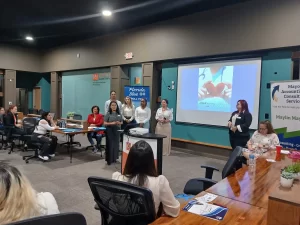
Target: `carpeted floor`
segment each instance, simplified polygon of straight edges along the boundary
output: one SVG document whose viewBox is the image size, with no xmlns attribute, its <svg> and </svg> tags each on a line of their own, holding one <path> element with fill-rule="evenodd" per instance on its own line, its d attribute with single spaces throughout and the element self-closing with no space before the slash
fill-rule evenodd
<svg viewBox="0 0 300 225">
<path fill-rule="evenodd" d="M 111 178 L 112 173 L 116 171 L 120 171 L 120 162 L 107 167 L 105 160 L 98 154 L 93 154 L 90 150 L 86 152 L 85 148 L 88 144 L 85 136 L 81 135 L 77 135 L 74 141 L 81 141 L 82 147 L 75 150 L 73 156 L 73 163 L 70 163 L 69 156 L 65 148 L 59 146 L 57 156 L 49 162 L 44 163 L 33 159 L 29 164 L 25 164 L 21 156 L 31 154 L 31 152 L 26 152 L 16 151 L 9 156 L 5 150 L 0 150 L 0 162 L 8 163 L 17 167 L 28 177 L 35 189 L 39 192 L 51 192 L 56 199 L 61 212 L 80 212 L 85 216 L 88 224 L 91 225 L 101 224 L 100 219 L 100 215 L 98 211 L 94 210 L 94 201 L 87 182 L 88 176 L 99 176 L 107 178 Z M 174 194 L 178 194 L 182 193 L 185 183 L 191 178 L 204 177 L 204 170 L 200 168 L 200 165 L 211 165 L 221 169 L 223 168 L 225 161 L 208 158 L 172 151 L 171 155 L 163 158 L 163 173 L 168 179 Z M 218 181 L 222 178 L 220 172 L 214 172 L 214 180 Z M 59 142 L 65 141 L 65 137 L 59 136 Z"/>
</svg>

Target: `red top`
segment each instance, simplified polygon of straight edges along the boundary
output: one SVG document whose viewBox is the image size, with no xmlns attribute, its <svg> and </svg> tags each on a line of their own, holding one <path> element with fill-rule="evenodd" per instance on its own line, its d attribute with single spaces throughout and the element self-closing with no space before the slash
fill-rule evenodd
<svg viewBox="0 0 300 225">
<path fill-rule="evenodd" d="M 103 124 L 104 123 L 104 119 L 102 114 L 89 114 L 87 120 L 88 125 L 94 124 L 97 127 L 101 127 Z M 99 131 L 98 134 L 104 134 L 104 131 Z"/>
</svg>

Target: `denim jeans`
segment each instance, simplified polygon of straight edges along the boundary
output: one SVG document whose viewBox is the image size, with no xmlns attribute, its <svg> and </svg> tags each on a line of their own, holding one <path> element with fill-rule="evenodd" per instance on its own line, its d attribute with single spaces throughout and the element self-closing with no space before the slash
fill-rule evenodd
<svg viewBox="0 0 300 225">
<path fill-rule="evenodd" d="M 92 133 L 88 133 L 87 136 L 89 141 L 91 145 L 95 145 L 93 139 L 94 138 L 95 138 L 97 142 L 97 146 L 101 145 L 102 136 L 101 134 L 97 134 L 97 132 L 90 132 Z"/>
</svg>

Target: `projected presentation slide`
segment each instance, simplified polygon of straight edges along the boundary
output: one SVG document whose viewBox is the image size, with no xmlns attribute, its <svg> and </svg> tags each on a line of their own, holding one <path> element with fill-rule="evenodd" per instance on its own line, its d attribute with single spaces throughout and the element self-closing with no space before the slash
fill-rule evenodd
<svg viewBox="0 0 300 225">
<path fill-rule="evenodd" d="M 249 110 L 252 114 L 253 120 L 251 128 L 256 129 L 258 120 L 259 99 L 261 68 L 261 59 L 248 59 L 246 60 L 222 61 L 205 63 L 201 64 L 183 65 L 179 65 L 178 72 L 177 105 L 176 121 L 180 122 L 204 124 L 222 126 L 226 126 L 232 112 L 236 111 L 236 104 L 238 100 L 243 99 L 247 101 L 249 106 Z"/>
</svg>

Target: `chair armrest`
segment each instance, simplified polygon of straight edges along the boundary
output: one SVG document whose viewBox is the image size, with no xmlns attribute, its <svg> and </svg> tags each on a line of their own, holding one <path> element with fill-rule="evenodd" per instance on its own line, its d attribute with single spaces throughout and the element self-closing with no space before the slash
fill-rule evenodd
<svg viewBox="0 0 300 225">
<path fill-rule="evenodd" d="M 100 209 L 97 203 L 95 203 L 94 209 L 99 210 L 100 210 Z"/>
<path fill-rule="evenodd" d="M 217 182 L 210 179 L 204 178 L 192 178 L 194 179 L 190 179 L 186 184 L 184 188 L 184 193 L 190 195 L 196 195 L 203 191 L 204 191 L 212 186 L 217 183 Z"/>
<path fill-rule="evenodd" d="M 201 168 L 205 168 L 206 170 L 205 174 L 205 178 L 210 179 L 212 179 L 213 173 L 215 170 L 218 171 L 220 170 L 216 168 L 211 166 L 201 166 Z"/>
<path fill-rule="evenodd" d="M 196 180 L 200 182 L 203 182 L 203 190 L 205 190 L 218 183 L 216 182 L 218 181 L 211 180 L 213 179 L 201 178 L 194 178 L 194 180 Z"/>
</svg>

